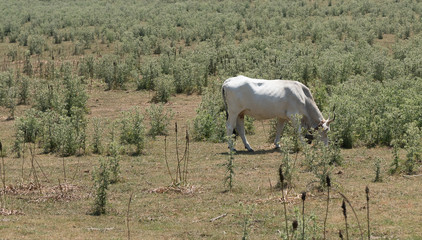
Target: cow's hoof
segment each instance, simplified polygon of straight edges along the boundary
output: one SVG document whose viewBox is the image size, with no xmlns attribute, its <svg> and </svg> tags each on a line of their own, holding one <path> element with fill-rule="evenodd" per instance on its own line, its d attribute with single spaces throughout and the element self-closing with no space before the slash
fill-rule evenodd
<svg viewBox="0 0 422 240">
<path fill-rule="evenodd" d="M 275 148 L 277 150 L 281 148 L 280 145 L 276 145 Z"/>
<path fill-rule="evenodd" d="M 248 152 L 253 152 L 255 151 L 251 148 L 246 150 L 248 150 Z"/>
</svg>

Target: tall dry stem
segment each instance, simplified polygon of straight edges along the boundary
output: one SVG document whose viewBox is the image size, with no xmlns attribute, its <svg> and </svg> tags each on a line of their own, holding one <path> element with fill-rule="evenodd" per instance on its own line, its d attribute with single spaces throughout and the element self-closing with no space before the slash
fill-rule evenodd
<svg viewBox="0 0 422 240">
<path fill-rule="evenodd" d="M 348 230 L 347 214 L 346 204 L 345 203 L 344 199 L 343 199 L 341 207 L 343 212 L 343 214 L 345 221 L 346 237 L 347 240 L 349 239 Z"/>
<path fill-rule="evenodd" d="M 6 201 L 6 186 L 5 181 L 6 183 L 5 170 L 5 166 L 4 162 L 3 149 L 1 141 L 0 142 L 0 155 L 2 159 L 2 164 L 0 169 L 1 177 L 2 177 L 3 189 L 2 197 L 3 199 L 2 204 L 2 208 L 5 209 Z"/>
<path fill-rule="evenodd" d="M 35 142 L 31 148 L 31 144 L 29 147 L 31 156 L 31 172 L 33 175 L 35 182 L 36 185 L 39 190 L 40 194 L 42 194 L 41 190 L 41 186 L 36 170 L 36 169 L 34 164 L 35 160 L 36 149 Z"/>
<path fill-rule="evenodd" d="M 172 176 L 171 171 L 169 167 L 168 161 L 167 158 L 167 136 L 165 136 L 164 141 L 164 154 L 165 154 L 164 156 L 166 164 L 167 169 L 172 182 L 173 185 L 175 182 L 175 181 Z"/>
<path fill-rule="evenodd" d="M 127 234 L 127 239 L 130 240 L 130 223 L 129 225 L 130 217 L 129 219 L 130 211 L 130 205 L 132 200 L 133 192 L 131 192 L 130 195 L 128 203 L 128 205 L 126 217 Z"/>
<path fill-rule="evenodd" d="M 304 191 L 301 196 L 302 202 L 302 239 L 304 240 L 305 238 L 305 213 L 304 215 L 305 211 L 305 205 L 306 195 L 306 191 Z"/>
<path fill-rule="evenodd" d="M 370 239 L 370 221 L 369 206 L 369 188 L 370 187 L 366 186 L 365 191 L 366 195 L 367 207 L 367 230 L 368 240 Z"/>
<path fill-rule="evenodd" d="M 340 192 L 338 192 L 348 204 L 352 210 L 352 212 L 353 212 L 358 224 L 359 229 L 361 237 L 362 240 L 363 240 L 363 234 L 359 219 L 357 216 L 356 212 L 353 207 L 351 203 L 347 198 L 345 195 Z"/>
<path fill-rule="evenodd" d="M 279 174 L 281 186 L 282 194 L 282 200 L 284 208 L 285 221 L 286 229 L 286 234 L 288 238 L 289 236 L 288 220 L 287 217 L 287 208 L 286 204 L 287 196 L 285 198 L 284 193 L 284 177 L 282 167 L 282 165 L 280 165 L 279 170 Z"/>
<path fill-rule="evenodd" d="M 326 213 L 324 221 L 323 238 L 324 239 L 326 239 L 326 224 L 328 216 L 329 207 L 330 195 L 331 180 L 328 174 L 326 177 L 327 190 L 328 190 L 327 198 L 327 202 Z"/>
</svg>

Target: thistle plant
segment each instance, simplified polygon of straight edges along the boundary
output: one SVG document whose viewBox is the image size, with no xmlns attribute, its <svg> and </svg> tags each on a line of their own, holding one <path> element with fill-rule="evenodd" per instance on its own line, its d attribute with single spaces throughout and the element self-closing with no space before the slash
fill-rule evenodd
<svg viewBox="0 0 422 240">
<path fill-rule="evenodd" d="M 381 165 L 381 159 L 379 158 L 378 157 L 375 163 L 375 177 L 374 182 L 382 182 L 381 172 L 381 168 L 380 163 Z"/>
<path fill-rule="evenodd" d="M 342 209 L 343 214 L 345 221 L 346 235 L 346 239 L 349 239 L 348 230 L 347 214 L 346 204 L 345 203 L 344 199 L 343 199 L 341 207 Z"/>
<path fill-rule="evenodd" d="M 330 196 L 331 180 L 329 176 L 329 175 L 326 176 L 327 192 L 327 204 L 326 213 L 324 221 L 324 225 L 323 234 L 325 240 L 326 238 L 326 224 L 328 216 L 329 206 Z"/>
<path fill-rule="evenodd" d="M 305 204 L 306 196 L 306 192 L 304 192 L 306 191 L 302 192 L 301 196 L 302 202 L 302 239 L 304 240 L 305 238 Z"/>
<path fill-rule="evenodd" d="M 99 159 L 100 166 L 94 171 L 93 176 L 96 192 L 96 196 L 94 201 L 94 205 L 91 213 L 89 214 L 93 215 L 98 216 L 106 213 L 106 208 L 105 210 L 107 199 L 107 191 L 109 183 L 109 172 L 107 168 L 107 163 L 103 159 Z"/>
<path fill-rule="evenodd" d="M 225 164 L 224 164 L 226 167 L 226 171 L 225 184 L 227 184 L 229 188 L 229 191 L 231 191 L 233 186 L 234 169 L 234 162 L 233 164 L 235 151 L 234 149 L 235 145 L 234 140 L 234 135 L 232 135 L 228 141 L 229 141 L 229 155 L 228 162 Z"/>
<path fill-rule="evenodd" d="M 366 196 L 367 208 L 366 206 L 367 210 L 367 228 L 368 240 L 370 239 L 370 221 L 369 206 L 369 188 L 367 185 L 365 189 Z"/>
<path fill-rule="evenodd" d="M 5 208 L 6 200 L 6 191 L 5 170 L 4 157 L 3 152 L 3 148 L 1 140 L 0 141 L 0 155 L 2 160 L 0 168 L 0 175 L 2 180 L 3 188 L 3 194 L 2 192 L 3 197 L 2 206 L 0 206 L 4 209 Z"/>
<path fill-rule="evenodd" d="M 284 176 L 283 172 L 282 165 L 280 165 L 279 170 L 279 175 L 281 186 L 282 195 L 282 199 L 284 210 L 285 219 L 286 229 L 286 235 L 289 236 L 288 224 L 287 213 L 287 207 L 286 205 L 287 197 L 284 196 Z"/>
</svg>

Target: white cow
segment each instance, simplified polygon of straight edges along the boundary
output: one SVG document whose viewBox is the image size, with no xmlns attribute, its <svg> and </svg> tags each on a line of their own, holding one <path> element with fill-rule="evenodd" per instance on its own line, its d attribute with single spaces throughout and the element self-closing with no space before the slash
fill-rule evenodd
<svg viewBox="0 0 422 240">
<path fill-rule="evenodd" d="M 315 102 L 309 89 L 300 82 L 287 80 L 270 80 L 254 79 L 243 76 L 238 76 L 227 79 L 222 86 L 222 92 L 224 101 L 226 106 L 227 118 L 226 126 L 227 128 L 227 136 L 231 136 L 235 127 L 243 142 L 245 147 L 249 151 L 253 151 L 246 138 L 244 127 L 244 116 L 247 115 L 259 120 L 277 118 L 277 128 L 275 140 L 276 149 L 280 147 L 279 143 L 281 133 L 287 120 L 292 120 L 293 124 L 301 131 L 301 126 L 311 129 L 318 129 L 322 141 L 327 145 L 328 141 L 327 133 L 333 120 L 325 120 Z M 302 117 L 301 124 L 294 120 L 294 115 L 298 115 Z"/>
</svg>

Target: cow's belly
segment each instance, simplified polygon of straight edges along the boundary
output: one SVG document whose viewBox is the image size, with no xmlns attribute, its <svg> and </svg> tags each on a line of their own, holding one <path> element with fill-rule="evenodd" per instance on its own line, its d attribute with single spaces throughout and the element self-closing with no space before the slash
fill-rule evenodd
<svg viewBox="0 0 422 240">
<path fill-rule="evenodd" d="M 267 102 L 257 105 L 254 104 L 245 108 L 244 112 L 243 110 L 244 115 L 247 115 L 252 117 L 258 120 L 263 120 L 277 118 L 287 118 L 287 110 L 285 106 L 281 106 L 284 104 L 279 103 L 275 104 L 271 102 Z"/>
</svg>

